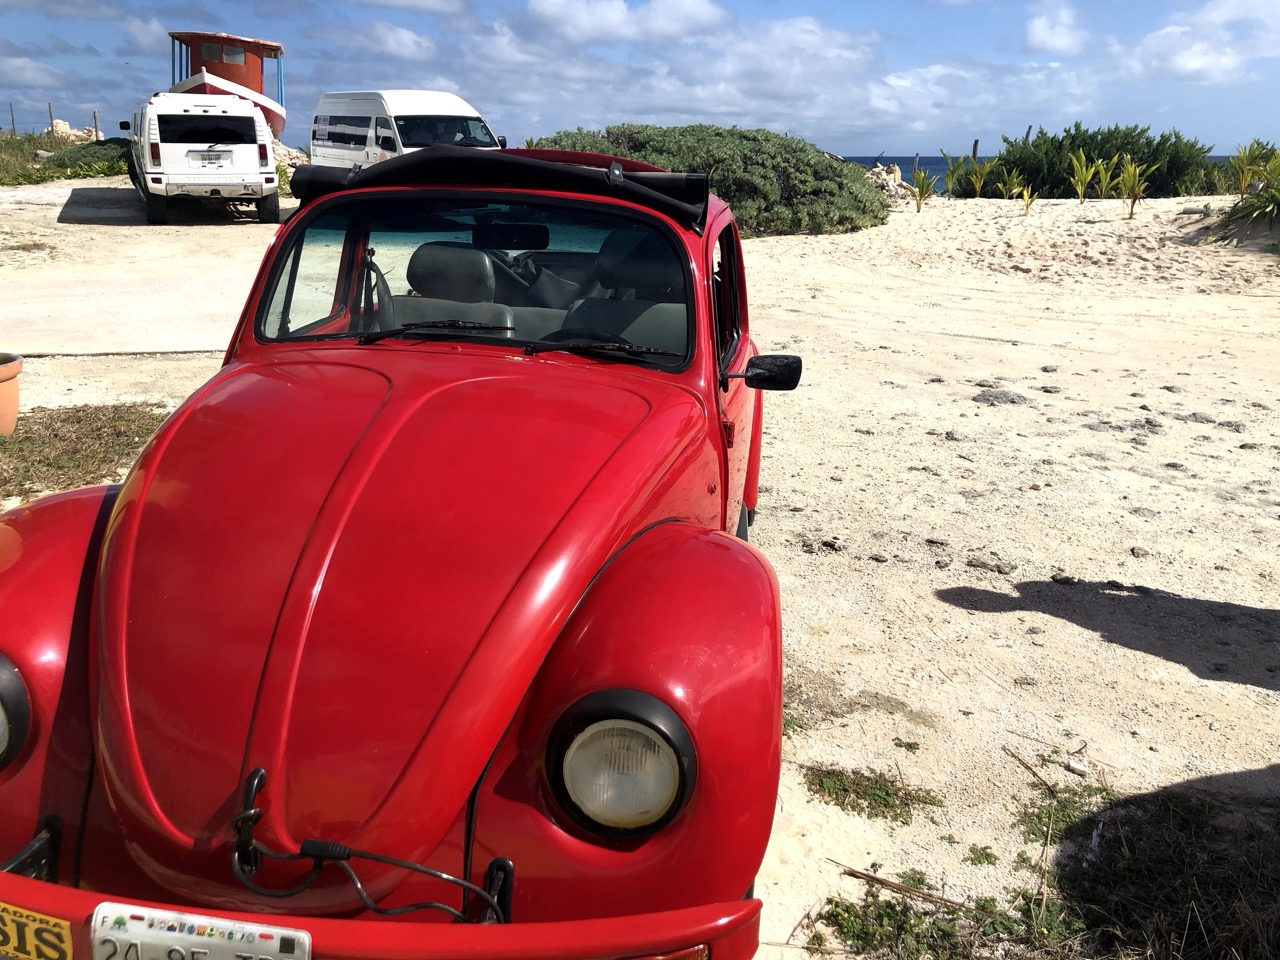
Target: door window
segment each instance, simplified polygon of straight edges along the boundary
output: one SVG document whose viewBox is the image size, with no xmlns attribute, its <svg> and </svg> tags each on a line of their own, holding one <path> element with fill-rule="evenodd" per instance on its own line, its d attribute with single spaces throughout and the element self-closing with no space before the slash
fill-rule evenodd
<svg viewBox="0 0 1280 960">
<path fill-rule="evenodd" d="M 736 228 L 731 224 L 722 231 L 717 240 L 712 252 L 713 320 L 715 344 L 719 366 L 725 367 L 736 351 L 740 336 L 740 318 L 741 300 L 740 283 L 742 274 Z"/>
</svg>

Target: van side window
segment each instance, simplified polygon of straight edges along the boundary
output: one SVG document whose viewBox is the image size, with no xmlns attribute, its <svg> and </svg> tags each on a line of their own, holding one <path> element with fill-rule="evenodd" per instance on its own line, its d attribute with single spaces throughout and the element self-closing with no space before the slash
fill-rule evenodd
<svg viewBox="0 0 1280 960">
<path fill-rule="evenodd" d="M 313 138 L 318 141 L 357 147 L 362 149 L 367 146 L 368 136 L 372 118 L 368 116 L 354 116 L 328 115 L 327 125 L 321 122 L 324 118 L 317 115 L 313 131 Z"/>
</svg>

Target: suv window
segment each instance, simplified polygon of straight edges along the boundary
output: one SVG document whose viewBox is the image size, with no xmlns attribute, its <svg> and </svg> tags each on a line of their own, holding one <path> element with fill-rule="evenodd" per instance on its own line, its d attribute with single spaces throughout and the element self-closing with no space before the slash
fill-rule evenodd
<svg viewBox="0 0 1280 960">
<path fill-rule="evenodd" d="M 209 115 L 163 114 L 158 114 L 158 128 L 161 142 L 170 143 L 209 144 L 253 144 L 257 142 L 256 130 L 253 118 Z"/>
</svg>

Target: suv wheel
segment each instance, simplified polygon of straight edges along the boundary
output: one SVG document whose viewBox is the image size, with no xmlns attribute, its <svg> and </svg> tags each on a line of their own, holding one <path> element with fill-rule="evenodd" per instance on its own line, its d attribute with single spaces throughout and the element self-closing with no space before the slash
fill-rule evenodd
<svg viewBox="0 0 1280 960">
<path fill-rule="evenodd" d="M 280 214 L 279 193 L 275 193 L 262 197 L 258 202 L 258 216 L 259 222 L 276 224 L 280 223 Z"/>
<path fill-rule="evenodd" d="M 157 225 L 163 225 L 169 223 L 169 205 L 167 196 L 148 193 L 146 197 L 146 215 L 148 224 Z"/>
</svg>

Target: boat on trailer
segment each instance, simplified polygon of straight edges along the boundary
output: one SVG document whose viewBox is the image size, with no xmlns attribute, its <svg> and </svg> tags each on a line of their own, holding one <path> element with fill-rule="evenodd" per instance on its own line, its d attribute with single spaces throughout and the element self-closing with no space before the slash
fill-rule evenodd
<svg viewBox="0 0 1280 960">
<path fill-rule="evenodd" d="M 275 138 L 279 139 L 283 134 L 286 118 L 283 88 L 283 45 L 274 42 L 222 33 L 180 31 L 169 33 L 172 41 L 171 60 L 172 74 L 170 92 L 236 96 L 248 100 L 260 108 Z M 267 95 L 264 84 L 266 60 L 276 60 L 275 100 Z"/>
</svg>

